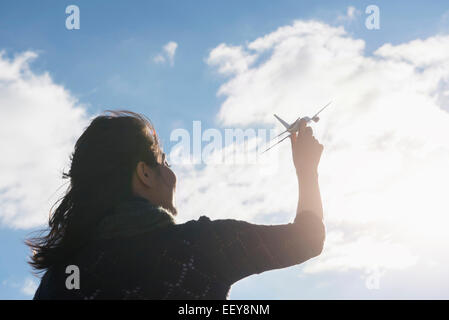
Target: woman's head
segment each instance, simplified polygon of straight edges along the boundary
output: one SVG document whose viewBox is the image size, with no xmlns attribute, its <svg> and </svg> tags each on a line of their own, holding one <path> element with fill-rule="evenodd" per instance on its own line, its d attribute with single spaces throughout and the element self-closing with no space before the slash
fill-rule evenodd
<svg viewBox="0 0 449 320">
<path fill-rule="evenodd" d="M 173 172 L 169 169 L 163 152 L 154 128 L 149 120 L 141 115 L 127 111 L 110 111 L 106 114 L 95 118 L 77 141 L 72 158 L 71 168 L 68 174 L 71 180 L 71 189 L 81 202 L 88 201 L 93 204 L 105 208 L 132 195 L 138 195 L 148 199 L 155 205 L 160 205 L 171 211 L 176 211 L 173 204 L 173 196 L 176 180 Z"/>
<path fill-rule="evenodd" d="M 149 120 L 143 116 L 129 111 L 108 111 L 106 114 L 96 117 L 82 134 L 76 143 L 71 159 L 71 164 L 69 172 L 64 174 L 64 178 L 70 178 L 70 186 L 54 212 L 50 215 L 49 226 L 50 230 L 47 236 L 31 239 L 26 243 L 36 251 L 30 263 L 37 269 L 46 269 L 66 254 L 79 247 L 94 234 L 96 226 L 102 218 L 111 213 L 111 209 L 120 202 L 135 195 L 146 198 L 155 205 L 161 206 L 175 214 L 174 195 L 176 180 L 174 173 L 169 169 L 163 152 L 153 126 Z"/>
</svg>

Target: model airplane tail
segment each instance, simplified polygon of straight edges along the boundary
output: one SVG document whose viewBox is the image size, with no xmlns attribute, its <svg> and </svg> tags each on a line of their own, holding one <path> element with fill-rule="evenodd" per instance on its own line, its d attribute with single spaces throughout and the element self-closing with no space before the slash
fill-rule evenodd
<svg viewBox="0 0 449 320">
<path fill-rule="evenodd" d="M 275 116 L 277 120 L 282 123 L 285 128 L 288 129 L 290 128 L 290 124 L 289 124 L 285 121 L 275 114 L 274 113 L 274 118 Z"/>
</svg>

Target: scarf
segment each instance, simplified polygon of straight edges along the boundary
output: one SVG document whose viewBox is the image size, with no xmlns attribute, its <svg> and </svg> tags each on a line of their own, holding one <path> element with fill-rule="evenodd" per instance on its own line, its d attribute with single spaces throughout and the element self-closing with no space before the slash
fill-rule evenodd
<svg viewBox="0 0 449 320">
<path fill-rule="evenodd" d="M 170 226 L 175 224 L 173 216 L 166 210 L 164 208 L 153 205 L 145 199 L 139 197 L 135 197 L 122 202 L 114 208 L 112 213 L 101 220 L 98 229 L 98 236 L 103 239 L 110 239 L 120 237 L 129 237 L 144 233 L 150 232 L 157 229 Z"/>
</svg>

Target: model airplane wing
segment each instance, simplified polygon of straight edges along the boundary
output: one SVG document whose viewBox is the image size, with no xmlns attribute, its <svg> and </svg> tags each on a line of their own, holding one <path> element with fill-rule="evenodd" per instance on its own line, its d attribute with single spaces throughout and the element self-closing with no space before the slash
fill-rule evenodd
<svg viewBox="0 0 449 320">
<path fill-rule="evenodd" d="M 286 129 L 289 129 L 290 128 L 290 124 L 289 124 L 285 121 L 279 117 L 275 114 L 274 113 L 274 118 L 275 116 L 277 120 L 281 122 Z"/>
<path fill-rule="evenodd" d="M 286 126 L 286 130 L 283 131 L 273 138 L 270 140 L 273 140 L 277 138 L 283 134 L 287 132 L 288 132 L 288 130 L 291 126 L 285 121 L 279 117 L 275 114 L 274 115 L 284 126 L 285 128 Z"/>
<path fill-rule="evenodd" d="M 316 113 L 312 118 L 312 119 L 316 117 L 320 113 L 331 104 L 332 101 L 331 101 L 327 104 Z"/>
<path fill-rule="evenodd" d="M 277 138 L 283 134 L 289 131 L 287 130 L 286 130 L 282 132 L 272 139 L 273 140 Z"/>
<path fill-rule="evenodd" d="M 287 136 L 282 139 L 276 143 L 275 144 L 264 151 L 261 153 L 264 153 L 271 149 L 272 148 L 286 139 L 291 136 L 291 134 Z"/>
</svg>

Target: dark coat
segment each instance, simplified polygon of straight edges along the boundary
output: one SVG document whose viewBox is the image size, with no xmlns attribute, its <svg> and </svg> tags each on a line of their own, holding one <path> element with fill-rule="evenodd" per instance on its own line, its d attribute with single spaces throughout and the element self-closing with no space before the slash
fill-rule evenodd
<svg viewBox="0 0 449 320">
<path fill-rule="evenodd" d="M 134 223 L 137 229 L 129 229 L 129 224 L 122 228 L 120 222 L 113 225 L 126 230 L 122 233 L 116 234 L 106 227 L 107 232 L 102 232 L 63 264 L 52 266 L 44 275 L 33 299 L 226 299 L 232 284 L 248 276 L 269 270 L 283 268 L 299 264 L 321 253 L 325 236 L 325 229 L 321 219 L 311 212 L 301 212 L 293 223 L 281 225 L 258 225 L 231 219 L 211 221 L 207 216 L 181 224 L 175 224 L 169 218 L 157 227 L 146 228 L 144 223 L 138 219 Z M 132 200 L 131 212 L 136 217 L 170 216 L 163 208 L 156 208 L 142 198 Z M 67 265 L 77 265 L 80 271 L 80 289 L 66 289 L 66 280 L 69 275 L 65 273 Z"/>
</svg>

